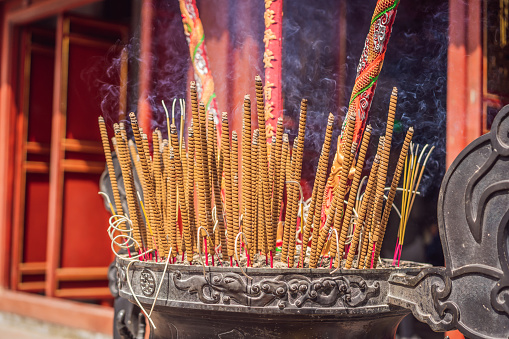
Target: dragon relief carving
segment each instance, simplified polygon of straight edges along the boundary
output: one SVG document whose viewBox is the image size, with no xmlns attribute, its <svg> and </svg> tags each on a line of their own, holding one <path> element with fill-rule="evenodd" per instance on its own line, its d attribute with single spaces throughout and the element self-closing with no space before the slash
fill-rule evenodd
<svg viewBox="0 0 509 339">
<path fill-rule="evenodd" d="M 302 308 L 307 302 L 309 306 L 319 305 L 325 307 L 356 307 L 366 304 L 369 299 L 379 295 L 380 287 L 378 281 L 370 285 L 359 276 L 341 276 L 312 279 L 302 275 L 280 275 L 270 279 L 264 279 L 255 283 L 248 282 L 247 279 L 236 273 L 209 273 L 205 275 L 197 275 L 184 279 L 179 270 L 173 276 L 173 281 L 177 289 L 196 295 L 201 302 L 208 304 L 230 304 L 232 300 L 241 305 L 255 307 L 276 306 L 282 309 L 289 307 Z"/>
</svg>

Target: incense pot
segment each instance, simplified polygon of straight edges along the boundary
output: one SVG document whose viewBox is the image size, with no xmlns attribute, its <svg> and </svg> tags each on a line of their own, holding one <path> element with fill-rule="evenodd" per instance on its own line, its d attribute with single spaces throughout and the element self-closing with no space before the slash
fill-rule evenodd
<svg viewBox="0 0 509 339">
<path fill-rule="evenodd" d="M 509 303 L 506 298 L 509 286 L 508 232 L 509 204 L 507 165 L 509 159 L 509 106 L 505 106 L 494 120 L 491 132 L 477 139 L 464 149 L 450 167 L 442 182 L 438 206 L 438 221 L 447 267 L 433 267 L 423 264 L 407 262 L 399 268 L 353 269 L 341 269 L 331 274 L 331 270 L 323 268 L 311 269 L 291 268 L 287 269 L 204 267 L 197 265 L 169 265 L 163 276 L 164 263 L 135 262 L 128 268 L 128 261 L 118 258 L 116 264 L 117 274 L 110 274 L 112 291 L 136 304 L 135 296 L 147 312 L 155 305 L 151 318 L 157 328 L 151 330 L 151 338 L 278 338 L 337 337 L 339 333 L 342 338 L 393 338 L 400 320 L 411 311 L 418 320 L 426 323 L 435 331 L 458 329 L 468 338 L 506 338 L 509 331 Z M 123 326 L 125 311 L 119 309 L 116 326 Z"/>
</svg>

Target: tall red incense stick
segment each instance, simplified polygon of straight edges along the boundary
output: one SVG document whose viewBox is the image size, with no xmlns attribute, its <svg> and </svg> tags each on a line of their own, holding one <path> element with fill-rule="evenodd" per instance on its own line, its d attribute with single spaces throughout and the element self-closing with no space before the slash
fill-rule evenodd
<svg viewBox="0 0 509 339">
<path fill-rule="evenodd" d="M 375 91 L 379 74 L 382 68 L 385 54 L 395 18 L 399 0 L 378 0 L 370 24 L 369 32 L 365 41 L 365 45 L 359 61 L 356 80 L 353 88 L 349 105 L 349 111 L 352 110 L 356 113 L 356 120 L 353 141 L 360 145 L 360 139 L 365 128 L 369 110 Z M 326 212 L 331 206 L 334 188 L 338 185 L 342 159 L 339 155 L 341 147 L 341 135 L 337 144 L 337 150 L 327 185 L 326 189 L 327 197 L 322 210 L 322 224 L 326 219 Z"/>
</svg>

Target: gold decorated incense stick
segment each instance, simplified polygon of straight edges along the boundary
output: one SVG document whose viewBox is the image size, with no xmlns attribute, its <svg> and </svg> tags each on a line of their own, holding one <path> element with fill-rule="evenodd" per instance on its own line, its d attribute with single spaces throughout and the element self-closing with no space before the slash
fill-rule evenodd
<svg viewBox="0 0 509 339">
<path fill-rule="evenodd" d="M 232 138 L 231 161 L 231 170 L 232 192 L 232 203 L 233 225 L 233 233 L 230 235 L 234 243 L 235 238 L 239 232 L 240 225 L 239 218 L 239 184 L 238 165 L 239 167 L 238 139 L 237 132 L 232 130 Z"/>
<path fill-rule="evenodd" d="M 334 266 L 339 268 L 340 260 L 342 257 L 351 220 L 353 209 L 357 195 L 357 190 L 358 190 L 364 164 L 365 157 L 367 150 L 371 134 L 371 127 L 372 126 L 368 125 L 365 130 L 362 140 L 356 165 L 355 170 L 354 177 L 352 181 L 348 200 L 347 205 L 345 210 L 345 214 L 342 226 L 339 239 L 338 256 Z M 351 246 L 350 244 L 350 250 L 354 251 Z"/>
<path fill-rule="evenodd" d="M 223 260 L 227 259 L 228 253 L 225 232 L 225 228 L 223 206 L 221 199 L 221 183 L 218 172 L 216 151 L 217 145 L 217 132 L 216 130 L 212 110 L 209 114 L 208 124 L 209 128 L 208 137 L 208 144 L 210 168 L 211 178 L 214 200 L 216 223 L 216 237 L 215 244 L 216 248 L 220 243 Z"/>
<path fill-rule="evenodd" d="M 319 213 L 315 218 L 315 210 L 321 210 L 321 200 L 318 201 L 318 197 L 322 197 L 325 189 L 327 170 L 331 143 L 334 118 L 333 114 L 330 112 L 328 119 L 326 130 L 325 137 L 316 172 L 311 201 L 305 225 L 306 226 L 303 232 L 302 245 L 299 261 L 299 267 L 302 268 L 304 264 L 304 260 L 312 228 L 318 230 L 320 226 L 320 220 Z M 317 226 L 314 226 L 316 222 Z"/>
<path fill-rule="evenodd" d="M 242 132 L 242 141 L 241 145 L 242 149 L 242 207 L 243 214 L 242 221 L 242 231 L 245 235 L 249 246 L 251 244 L 253 232 L 252 227 L 252 196 L 253 188 L 251 174 L 252 176 L 251 137 L 251 103 L 249 95 L 246 95 L 244 99 L 243 129 Z M 232 148 L 232 157 L 235 156 Z"/>
<path fill-rule="evenodd" d="M 169 193 L 169 197 L 167 200 L 168 207 L 167 205 L 168 217 L 167 233 L 169 236 L 170 247 L 172 248 L 172 257 L 176 256 L 178 244 L 177 239 L 178 226 L 177 221 L 177 179 L 175 165 L 174 152 L 173 148 L 168 150 L 169 161 L 169 172 L 170 174 L 168 178 Z"/>
<path fill-rule="evenodd" d="M 118 215 L 123 215 L 124 214 L 119 193 L 119 191 L 116 178 L 116 174 L 114 168 L 108 136 L 105 123 L 103 118 L 101 115 L 98 119 L 100 132 L 108 171 L 109 176 L 114 200 L 115 208 L 114 212 Z M 125 222 L 120 225 L 121 228 L 125 229 Z"/>
<path fill-rule="evenodd" d="M 133 188 L 134 184 L 131 167 L 129 165 L 128 159 L 126 155 L 127 150 L 126 148 L 125 141 L 121 135 L 120 129 L 116 126 L 115 133 L 117 142 L 119 162 L 121 166 L 123 181 L 126 193 L 126 197 L 128 208 L 128 214 L 132 222 L 133 234 L 133 238 L 135 241 L 135 250 L 142 250 L 144 247 L 144 240 L 142 239 L 138 214 L 139 214 L 138 209 L 137 201 L 135 197 Z"/>
<path fill-rule="evenodd" d="M 130 140 L 128 140 L 128 145 L 130 153 L 131 158 L 135 166 L 136 177 L 137 177 L 139 181 L 144 192 L 147 191 L 146 182 L 145 184 L 143 172 L 139 155 L 138 155 L 134 141 Z"/>
<path fill-rule="evenodd" d="M 378 174 L 379 169 L 380 165 L 382 152 L 384 147 L 385 137 L 381 136 L 379 140 L 377 151 L 375 158 L 374 168 L 376 164 L 376 173 L 374 173 L 374 186 L 373 193 L 370 197 L 368 204 L 367 214 L 365 228 L 364 237 L 361 251 L 362 255 L 359 259 L 359 268 L 364 268 L 367 263 L 368 258 L 370 253 L 370 247 L 372 244 L 374 233 L 373 223 L 375 206 L 375 201 L 377 192 Z M 373 168 L 371 172 L 373 173 Z"/>
<path fill-rule="evenodd" d="M 184 176 L 182 164 L 178 150 L 174 145 L 179 145 L 177 131 L 176 127 L 173 123 L 170 127 L 171 144 L 170 151 L 170 155 L 173 150 L 174 156 L 174 166 L 176 174 L 177 188 L 178 204 L 180 208 L 181 215 L 182 221 L 182 237 L 185 247 L 192 249 L 192 236 L 189 222 L 188 209 L 188 204 L 185 198 L 185 193 Z M 192 262 L 193 258 L 193 254 L 191 251 L 187 251 L 187 261 Z"/>
<path fill-rule="evenodd" d="M 194 149 L 196 154 L 195 175 L 195 179 L 198 191 L 198 222 L 197 224 L 198 228 L 203 227 L 202 231 L 200 233 L 200 238 L 205 238 L 207 235 L 203 229 L 208 229 L 207 224 L 207 220 L 206 213 L 207 215 L 206 202 L 206 189 L 204 171 L 205 168 L 203 158 L 207 155 L 203 153 L 201 127 L 200 116 L 197 97 L 196 86 L 194 82 L 191 82 L 190 93 L 191 91 L 191 104 L 195 134 L 193 138 L 194 144 Z"/>
<path fill-rule="evenodd" d="M 189 218 L 190 232 L 192 236 L 192 243 L 191 241 L 192 248 L 191 252 L 194 253 L 194 246 L 196 246 L 196 215 L 194 201 L 194 197 L 195 187 L 194 189 L 195 168 L 194 163 L 195 165 L 194 133 L 192 123 L 188 130 L 188 165 L 186 195 L 186 199 L 188 206 L 188 214 Z"/>
<path fill-rule="evenodd" d="M 163 197 L 162 184 L 162 172 L 160 146 L 159 134 L 157 128 L 153 133 L 153 168 L 155 187 L 156 197 L 156 201 L 160 210 L 162 211 L 162 201 Z"/>
<path fill-rule="evenodd" d="M 292 210 L 295 210 L 297 204 L 293 198 L 293 186 L 295 186 L 295 183 L 293 183 L 293 179 L 294 167 L 296 163 L 296 158 L 298 142 L 298 136 L 294 140 L 292 152 L 290 157 L 291 161 L 287 163 L 286 172 L 286 177 L 285 182 L 287 189 L 287 196 L 285 216 L 285 220 L 283 224 L 283 234 L 281 256 L 281 262 L 288 262 L 288 250 L 290 239 L 290 229 Z"/>
<path fill-rule="evenodd" d="M 367 235 L 366 227 L 366 223 L 365 223 L 368 205 L 374 193 L 376 181 L 376 175 L 378 168 L 379 158 L 375 158 L 367 184 L 364 194 L 364 198 L 362 200 L 358 218 L 355 224 L 355 228 L 352 240 L 350 244 L 350 248 L 345 265 L 345 269 L 351 269 L 353 261 L 360 239 L 361 233 L 369 239 L 369 235 Z M 358 261 L 360 261 L 360 258 L 365 256 L 366 252 L 361 250 L 358 256 Z M 365 248 L 367 249 L 367 245 Z"/>
<path fill-rule="evenodd" d="M 300 193 L 300 183 L 302 171 L 302 163 L 304 147 L 305 133 L 307 114 L 307 99 L 302 99 L 301 101 L 298 136 L 298 142 L 296 158 L 296 162 L 293 168 L 293 173 L 292 181 L 294 181 L 293 190 L 293 194 L 294 204 L 291 216 L 290 229 L 289 258 L 289 266 L 293 268 L 295 259 L 296 243 L 295 239 L 296 235 L 297 221 L 299 205 L 299 201 L 303 198 Z"/>
<path fill-rule="evenodd" d="M 279 218 L 279 212 L 280 206 L 278 197 L 280 189 L 282 192 L 281 181 L 284 185 L 284 169 L 282 162 L 283 127 L 283 118 L 281 117 L 277 120 L 276 140 L 274 145 L 271 149 L 271 159 L 269 175 L 273 184 L 271 207 L 271 232 L 267 232 L 267 249 L 271 254 L 272 259 L 276 244 L 277 232 L 277 226 Z M 283 180 L 280 181 L 280 177 L 283 177 Z"/>
<path fill-rule="evenodd" d="M 223 168 L 219 172 L 220 176 L 224 171 L 225 193 L 225 204 L 227 232 L 227 249 L 229 257 L 233 257 L 234 245 L 233 210 L 232 173 L 231 164 L 230 133 L 227 112 L 222 112 L 222 128 L 221 143 L 219 161 L 219 168 Z M 238 206 L 238 200 L 234 203 Z"/>
<path fill-rule="evenodd" d="M 339 203 L 339 207 L 335 216 L 334 221 L 332 228 L 337 231 L 331 233 L 330 250 L 331 265 L 333 261 L 339 261 L 338 257 L 342 256 L 342 250 L 340 247 L 338 250 L 338 245 L 341 246 L 339 243 L 340 239 L 339 234 L 344 232 L 347 233 L 350 225 L 351 219 L 351 212 L 349 216 L 348 216 L 345 209 L 344 202 L 346 198 L 346 189 L 343 198 L 343 203 Z M 351 171 L 350 169 L 351 165 L 354 161 L 355 155 L 357 148 L 357 143 L 353 142 L 351 146 L 350 153 L 348 159 L 345 163 L 344 172 L 342 168 L 342 175 L 346 173 L 348 181 L 348 175 Z M 346 228 L 347 229 L 343 230 L 342 225 L 346 223 Z M 344 241 L 342 246 L 344 249 Z M 346 233 L 345 235 L 345 241 L 346 239 Z"/>
<path fill-rule="evenodd" d="M 259 227 L 258 232 L 261 233 L 261 238 L 265 239 L 266 237 L 272 240 L 274 236 L 272 228 L 272 223 L 270 219 L 271 201 L 272 192 L 270 183 L 272 178 L 269 178 L 267 143 L 266 123 L 263 92 L 263 83 L 260 76 L 255 76 L 255 85 L 257 106 L 258 126 L 260 135 L 259 140 L 258 160 L 259 162 L 259 174 L 261 182 L 261 194 L 258 195 L 258 203 L 262 205 L 260 211 L 262 213 L 258 213 L 259 221 Z"/>
<path fill-rule="evenodd" d="M 374 259 L 375 253 L 375 247 L 372 248 L 372 242 L 374 247 L 378 244 L 381 232 L 381 224 L 382 210 L 384 198 L 384 189 L 386 185 L 387 173 L 392 139 L 392 135 L 397 99 L 397 89 L 393 87 L 390 103 L 383 149 L 382 151 L 378 174 L 377 185 L 374 206 L 374 211 L 371 228 L 373 231 L 372 241 L 369 246 L 368 253 L 371 251 L 371 263 L 370 267 L 376 266 L 376 263 Z"/>
<path fill-rule="evenodd" d="M 257 248 L 259 229 L 262 218 L 258 214 L 258 204 L 262 203 L 259 198 L 259 193 L 261 183 L 260 172 L 260 164 L 258 160 L 259 150 L 259 130 L 255 129 L 253 133 L 251 154 L 252 160 L 252 173 L 251 177 L 252 183 L 252 207 L 250 213 L 252 217 L 251 233 L 252 232 L 251 240 L 247 239 L 250 245 L 250 255 L 252 256 L 256 253 Z M 260 193 L 263 194 L 263 191 Z"/>
<path fill-rule="evenodd" d="M 161 211 L 163 210 L 162 201 L 163 192 L 162 189 L 162 182 L 163 180 L 162 175 L 161 158 L 160 149 L 159 134 L 157 129 L 153 133 L 153 142 L 154 152 L 153 165 L 154 177 L 156 196 L 156 200 L 157 210 Z M 155 218 L 160 221 L 155 225 L 156 229 L 155 232 L 157 232 L 157 240 L 159 247 L 160 256 L 165 257 L 168 252 L 169 248 L 167 243 L 165 231 L 163 221 L 162 214 L 159 214 L 159 218 Z"/>
<path fill-rule="evenodd" d="M 341 217 L 343 213 L 344 198 L 347 186 L 348 174 L 350 170 L 350 165 L 353 159 L 352 160 L 351 152 L 346 152 L 341 170 L 341 175 L 339 184 L 336 189 L 330 210 L 324 228 L 319 233 L 318 239 L 315 247 L 312 248 L 310 263 L 310 268 L 316 268 L 318 259 L 325 244 L 335 214 Z M 352 141 L 355 122 L 355 112 L 349 112 L 347 119 L 347 123 L 344 136 L 345 144 L 345 149 L 352 149 Z"/>
<path fill-rule="evenodd" d="M 203 176 L 202 180 L 204 188 L 204 213 L 206 229 L 209 235 L 208 253 L 212 256 L 215 254 L 213 232 L 214 225 L 212 217 L 211 196 L 212 191 L 211 190 L 209 174 L 208 155 L 207 139 L 206 122 L 207 124 L 206 109 L 204 103 L 200 102 L 199 105 L 199 124 L 201 147 L 201 151 L 202 155 L 200 165 L 202 167 L 201 171 Z"/>
<path fill-rule="evenodd" d="M 406 158 L 407 158 L 408 150 L 414 131 L 412 127 L 410 127 L 407 132 L 405 138 L 398 160 L 397 165 L 390 188 L 382 217 L 380 237 L 379 243 L 377 244 L 375 256 L 375 266 L 376 268 L 376 263 L 379 256 L 384 237 L 387 224 L 392 207 L 396 191 L 400 178 Z"/>
</svg>

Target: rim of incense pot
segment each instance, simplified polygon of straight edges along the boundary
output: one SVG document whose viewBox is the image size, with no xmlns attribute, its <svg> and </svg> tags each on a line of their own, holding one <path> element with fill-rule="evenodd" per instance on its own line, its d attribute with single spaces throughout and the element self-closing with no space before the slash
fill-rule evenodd
<svg viewBox="0 0 509 339">
<path fill-rule="evenodd" d="M 399 268 L 393 267 L 370 269 L 341 269 L 332 274 L 329 268 L 286 268 L 282 269 L 266 268 L 212 267 L 211 266 L 174 264 L 168 265 L 155 305 L 155 310 L 159 312 L 170 312 L 174 308 L 182 308 L 206 311 L 243 313 L 252 314 L 289 314 L 297 315 L 312 314 L 336 317 L 354 317 L 395 313 L 407 314 L 411 311 L 404 308 L 388 304 L 389 280 L 394 275 L 416 276 L 425 269 L 429 269 L 431 265 L 406 261 Z M 156 296 L 164 269 L 166 263 L 136 262 L 130 265 L 128 277 L 126 271 L 129 260 L 118 258 L 116 264 L 120 296 L 136 304 L 132 291 L 144 307 L 150 309 Z M 131 281 L 132 293 L 127 282 L 127 278 Z M 385 258 L 385 263 L 390 264 L 389 260 Z M 249 278 L 243 275 L 242 269 Z"/>
</svg>

